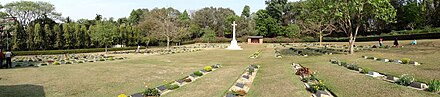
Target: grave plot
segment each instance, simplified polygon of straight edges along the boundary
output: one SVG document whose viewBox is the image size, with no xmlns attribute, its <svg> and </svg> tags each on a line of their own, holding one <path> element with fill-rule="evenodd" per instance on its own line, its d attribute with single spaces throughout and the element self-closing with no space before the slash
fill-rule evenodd
<svg viewBox="0 0 440 97">
<path fill-rule="evenodd" d="M 258 58 L 261 54 L 262 52 L 262 50 L 258 50 L 258 51 L 251 55 L 249 58 L 254 59 Z"/>
<path fill-rule="evenodd" d="M 245 97 L 251 87 L 260 66 L 258 65 L 252 65 L 247 68 L 246 68 L 245 72 L 241 75 L 233 85 L 233 86 L 229 88 L 228 92 L 226 93 L 224 97 Z"/>
<path fill-rule="evenodd" d="M 300 48 L 295 48 L 291 47 L 293 48 L 285 49 L 281 50 L 281 54 L 295 56 L 318 56 L 323 54 L 321 53 L 313 51 L 315 50 L 311 50 Z"/>
<path fill-rule="evenodd" d="M 422 64 L 416 61 L 412 61 L 412 60 L 408 58 L 396 59 L 380 58 L 379 58 L 372 56 L 362 56 L 363 57 L 361 58 L 368 59 L 379 61 L 390 63 L 403 64 L 408 64 L 416 66 L 420 65 Z"/>
<path fill-rule="evenodd" d="M 131 97 L 151 97 L 163 95 L 172 91 L 178 88 L 191 83 L 202 77 L 204 77 L 202 76 L 210 73 L 222 67 L 220 64 L 216 64 L 216 65 L 209 66 L 205 66 L 202 70 L 196 71 L 191 74 L 190 75 L 185 77 L 159 86 L 155 88 L 148 88 L 142 92 L 140 93 L 136 93 L 131 95 Z"/>
<path fill-rule="evenodd" d="M 126 57 L 119 57 L 109 56 L 101 54 L 68 54 L 64 55 L 47 55 L 27 56 L 22 56 L 14 57 L 14 59 L 12 59 L 13 67 L 37 67 L 51 65 L 73 64 L 77 64 L 90 62 L 107 61 L 119 60 L 126 59 Z"/>
<path fill-rule="evenodd" d="M 395 83 L 399 85 L 401 85 L 406 86 L 413 89 L 425 91 L 430 91 L 436 93 L 438 93 L 440 90 L 440 81 L 436 80 L 433 80 L 428 84 L 421 82 L 417 82 L 414 77 L 407 74 L 404 74 L 399 77 L 396 77 L 388 74 L 380 73 L 376 71 L 371 70 L 367 68 L 358 67 L 358 66 L 353 64 L 349 64 L 345 62 L 342 62 L 338 60 L 331 59 L 330 61 L 332 64 L 336 64 L 340 66 L 346 67 L 346 68 L 354 71 L 360 73 L 364 74 L 371 77 L 383 80 L 388 82 Z"/>
<path fill-rule="evenodd" d="M 329 91 L 323 83 L 322 80 L 320 80 L 315 77 L 315 73 L 310 70 L 310 68 L 304 67 L 302 65 L 294 63 L 292 63 L 293 71 L 294 69 L 296 73 L 295 74 L 299 76 L 302 82 L 304 82 L 304 85 L 306 89 L 312 93 L 312 97 L 333 97 L 336 95 Z"/>
<path fill-rule="evenodd" d="M 208 44 L 203 43 L 199 44 L 194 44 L 188 45 L 178 46 L 172 47 L 175 48 L 226 48 L 229 46 L 226 44 L 220 44 L 212 43 Z"/>
<path fill-rule="evenodd" d="M 117 51 L 111 53 L 113 54 L 122 54 L 137 53 L 143 54 L 156 55 L 163 55 L 170 54 L 185 53 L 192 52 L 201 51 L 201 49 L 185 48 L 178 48 L 174 49 L 168 49 L 170 50 L 164 49 L 152 49 L 144 50 L 139 52 L 131 51 Z"/>
</svg>

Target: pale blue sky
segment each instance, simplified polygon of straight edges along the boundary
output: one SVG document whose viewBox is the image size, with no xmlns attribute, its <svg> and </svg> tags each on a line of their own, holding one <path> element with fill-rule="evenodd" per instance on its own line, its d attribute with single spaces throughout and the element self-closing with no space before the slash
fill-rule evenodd
<svg viewBox="0 0 440 97">
<path fill-rule="evenodd" d="M 246 5 L 250 6 L 252 12 L 265 8 L 266 5 L 264 4 L 265 0 L 25 0 L 28 1 L 43 1 L 48 2 L 55 5 L 57 12 L 61 12 L 64 18 L 68 16 L 75 20 L 83 18 L 88 19 L 93 19 L 95 16 L 95 14 L 100 14 L 107 18 L 110 17 L 114 17 L 115 19 L 123 17 L 128 17 L 131 10 L 141 8 L 145 8 L 152 9 L 156 7 L 162 8 L 163 7 L 172 7 L 177 9 L 182 12 L 185 10 L 197 10 L 202 8 L 211 6 L 216 7 L 230 8 L 235 11 L 237 15 L 241 14 L 242 9 Z M 2 0 L 1 3 L 3 5 L 10 2 L 17 1 L 22 1 L 20 0 Z M 297 0 L 288 0 L 291 1 L 299 1 Z"/>
</svg>

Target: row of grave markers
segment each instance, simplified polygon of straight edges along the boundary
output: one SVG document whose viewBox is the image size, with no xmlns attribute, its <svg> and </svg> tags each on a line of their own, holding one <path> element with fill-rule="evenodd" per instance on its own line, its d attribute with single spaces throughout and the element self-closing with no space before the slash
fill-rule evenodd
<svg viewBox="0 0 440 97">
<path fill-rule="evenodd" d="M 405 64 L 402 60 L 396 59 L 391 59 L 383 58 L 379 58 L 371 56 L 362 56 L 362 58 L 367 59 L 375 60 L 384 62 L 388 62 L 400 64 Z M 407 63 L 415 66 L 421 65 L 421 63 L 414 61 L 410 61 Z"/>
<path fill-rule="evenodd" d="M 376 72 L 377 71 L 368 70 L 368 73 L 364 75 L 370 76 L 374 78 L 377 78 L 388 82 L 395 83 L 399 81 L 400 79 L 400 78 L 390 75 L 382 73 Z M 428 85 L 424 83 L 420 82 L 416 82 L 414 81 L 409 84 L 409 86 L 410 88 L 418 90 L 426 90 L 428 89 Z M 330 62 L 333 64 L 338 64 L 336 65 L 347 67 L 345 68 L 349 68 L 350 65 L 346 65 L 344 66 L 343 63 L 346 63 L 344 62 L 342 62 L 338 60 L 331 59 Z M 358 71 L 359 73 L 363 72 L 363 68 L 362 67 L 358 67 L 358 70 L 354 70 L 354 71 Z"/>
<path fill-rule="evenodd" d="M 245 72 L 242 74 L 241 75 L 237 80 L 232 87 L 230 87 L 228 91 L 225 95 L 224 97 L 235 97 L 239 96 L 241 97 L 245 97 L 248 92 L 249 92 L 250 86 L 252 86 L 254 79 L 255 78 L 260 66 L 258 65 L 250 65 L 250 66 L 246 68 Z"/>
</svg>

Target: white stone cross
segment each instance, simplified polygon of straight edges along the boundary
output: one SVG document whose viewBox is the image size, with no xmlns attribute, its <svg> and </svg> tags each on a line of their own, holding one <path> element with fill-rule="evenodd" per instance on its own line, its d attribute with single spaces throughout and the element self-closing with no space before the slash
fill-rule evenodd
<svg viewBox="0 0 440 97">
<path fill-rule="evenodd" d="M 239 46 L 238 45 L 236 39 L 236 34 L 235 36 L 236 32 L 235 34 L 236 30 L 235 32 L 236 28 L 235 28 L 237 25 L 234 20 L 232 25 L 233 27 L 233 38 L 231 42 L 230 47 L 229 45 L 227 49 L 232 50 L 241 50 L 243 49 Z"/>
</svg>

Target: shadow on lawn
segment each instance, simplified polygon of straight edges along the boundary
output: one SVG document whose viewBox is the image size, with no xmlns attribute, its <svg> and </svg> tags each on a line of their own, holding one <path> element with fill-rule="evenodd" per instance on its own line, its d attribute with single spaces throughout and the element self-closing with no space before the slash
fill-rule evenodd
<svg viewBox="0 0 440 97">
<path fill-rule="evenodd" d="M 0 85 L 0 97 L 45 97 L 44 87 L 43 86 L 27 84 L 23 84 L 21 85 Z"/>
</svg>

